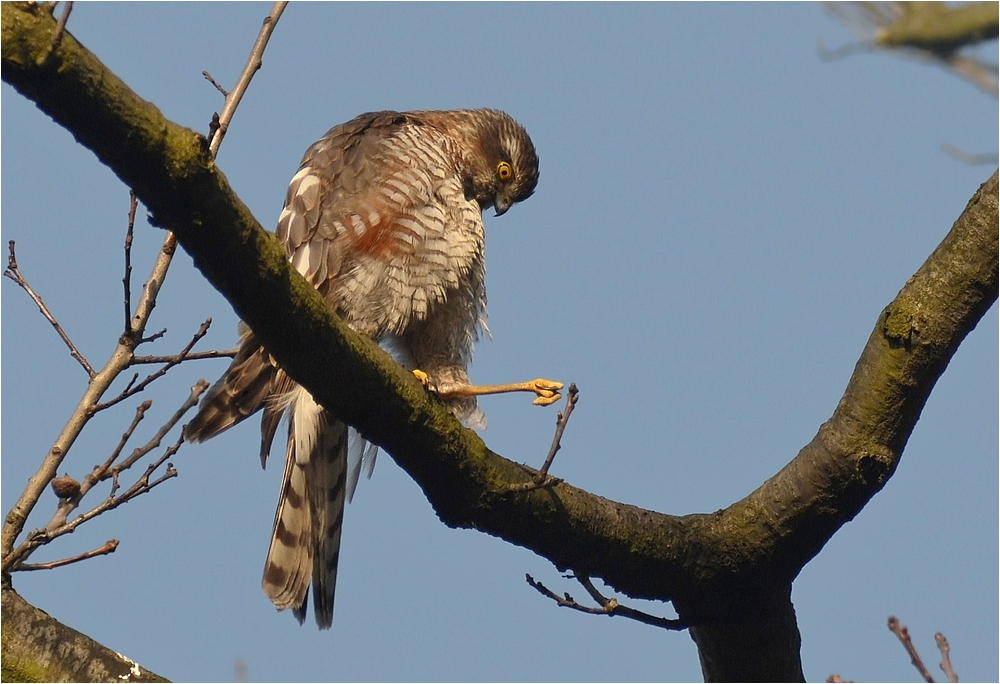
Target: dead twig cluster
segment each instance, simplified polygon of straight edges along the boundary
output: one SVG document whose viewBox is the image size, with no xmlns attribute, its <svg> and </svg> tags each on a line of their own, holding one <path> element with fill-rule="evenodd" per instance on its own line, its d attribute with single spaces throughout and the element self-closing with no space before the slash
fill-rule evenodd
<svg viewBox="0 0 1000 684">
<path fill-rule="evenodd" d="M 24 276 L 17 262 L 14 240 L 9 242 L 8 264 L 4 274 L 26 292 L 63 341 L 72 356 L 86 371 L 89 383 L 76 407 L 17 501 L 7 513 L 0 536 L 0 552 L 3 574 L 56 568 L 114 552 L 120 541 L 112 539 L 97 549 L 55 561 L 36 563 L 25 562 L 34 551 L 59 537 L 74 531 L 78 526 L 147 492 L 179 474 L 170 461 L 183 443 L 183 435 L 147 464 L 143 472 L 128 486 L 120 480 L 129 469 L 154 452 L 209 387 L 205 380 L 199 380 L 176 411 L 157 429 L 147 442 L 122 458 L 125 449 L 146 417 L 153 401 L 140 402 L 120 440 L 104 462 L 96 466 L 79 482 L 68 474 L 60 478 L 55 477 L 75 441 L 96 414 L 132 398 L 175 367 L 187 361 L 234 356 L 234 350 L 193 352 L 193 348 L 208 332 L 212 319 L 206 320 L 178 354 L 137 356 L 135 350 L 166 335 L 166 328 L 148 335 L 145 331 L 176 248 L 176 238 L 168 232 L 140 296 L 133 309 L 131 280 L 132 270 L 131 255 L 138 204 L 134 193 L 130 191 L 128 217 L 124 248 L 124 272 L 123 277 L 125 325 L 110 358 L 100 370 L 95 370 Z M 214 114 L 210 148 L 214 157 L 242 96 L 262 63 L 261 57 L 275 25 L 287 3 L 278 1 L 268 15 L 233 92 L 228 93 L 205 74 L 227 98 L 221 115 Z M 44 527 L 32 531 L 15 547 L 27 520 L 49 485 L 59 499 L 54 515 Z M 102 400 L 115 381 L 133 365 L 160 364 L 160 368 L 139 382 L 139 373 L 135 373 L 116 397 Z M 95 485 L 110 481 L 109 495 L 85 512 L 69 519 Z M 73 4 L 67 1 L 51 40 L 46 59 L 59 48 Z"/>
<path fill-rule="evenodd" d="M 887 623 L 889 630 L 893 632 L 901 642 L 911 659 L 912 663 L 925 681 L 931 683 L 935 681 L 927 667 L 923 662 L 912 641 L 907 627 L 901 623 L 896 616 L 889 616 Z M 945 674 L 949 682 L 957 682 L 958 678 L 953 669 L 950 660 L 950 647 L 944 635 L 939 632 L 934 637 L 942 657 L 940 667 Z"/>
<path fill-rule="evenodd" d="M 924 681 L 930 683 L 936 682 L 920 656 L 905 625 L 901 624 L 897 617 L 889 616 L 887 623 L 889 630 L 895 634 L 903 646 L 910 658 L 912 663 Z M 942 660 L 939 666 L 944 673 L 948 682 L 955 683 L 959 681 L 950 661 L 950 647 L 948 641 L 942 633 L 938 632 L 935 636 L 935 642 L 941 654 Z M 847 682 L 852 680 L 842 679 L 840 675 L 834 674 L 828 677 L 827 682 Z"/>
</svg>

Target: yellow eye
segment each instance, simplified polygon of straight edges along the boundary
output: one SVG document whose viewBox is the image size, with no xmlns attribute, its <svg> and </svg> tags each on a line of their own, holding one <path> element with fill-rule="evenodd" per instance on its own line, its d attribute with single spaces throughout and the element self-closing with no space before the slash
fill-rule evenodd
<svg viewBox="0 0 1000 684">
<path fill-rule="evenodd" d="M 513 175 L 513 170 L 511 166 L 508 162 L 502 161 L 497 164 L 496 170 L 497 176 L 500 180 L 505 181 L 509 180 Z"/>
</svg>

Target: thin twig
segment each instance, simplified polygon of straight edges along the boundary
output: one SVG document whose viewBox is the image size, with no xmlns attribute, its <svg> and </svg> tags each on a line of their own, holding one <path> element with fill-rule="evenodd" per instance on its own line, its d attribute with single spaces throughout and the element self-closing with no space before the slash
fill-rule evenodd
<svg viewBox="0 0 1000 684">
<path fill-rule="evenodd" d="M 996 153 L 990 153 L 972 154 L 947 143 L 941 145 L 941 150 L 957 161 L 970 165 L 984 165 L 988 164 L 993 165 L 997 164 L 998 156 Z"/>
<path fill-rule="evenodd" d="M 950 647 L 946 638 L 941 632 L 935 633 L 935 640 L 941 653 L 942 659 L 940 667 L 945 674 L 949 682 L 954 683 L 959 681 L 957 674 L 954 671 L 950 659 Z"/>
<path fill-rule="evenodd" d="M 95 413 L 109 408 L 142 391 L 151 383 L 168 372 L 172 368 L 181 363 L 187 356 L 193 346 L 206 335 L 213 319 L 209 318 L 202 324 L 189 342 L 178 354 L 156 371 L 137 384 L 128 387 L 116 397 L 108 401 L 95 405 L 92 410 Z"/>
<path fill-rule="evenodd" d="M 128 214 L 128 221 L 124 249 L 124 256 L 125 264 L 123 280 L 124 292 L 125 327 L 125 335 L 130 337 L 133 333 L 131 319 L 132 314 L 131 309 L 131 288 L 130 284 L 132 268 L 131 263 L 131 249 L 133 240 L 135 219 L 137 208 L 137 198 L 134 191 L 129 189 L 130 202 L 130 206 Z"/>
<path fill-rule="evenodd" d="M 179 472 L 168 461 L 166 471 L 156 480 L 150 481 L 151 476 L 167 459 L 176 454 L 184 440 L 182 434 L 175 444 L 168 448 L 160 458 L 148 465 L 142 476 L 127 490 L 119 496 L 115 496 L 118 486 L 116 474 L 113 479 L 112 492 L 104 501 L 85 513 L 54 529 L 37 529 L 31 532 L 20 546 L 10 554 L 9 572 L 19 571 L 24 565 L 21 561 L 36 549 L 63 535 L 74 532 L 77 527 L 102 514 L 118 507 L 151 490 L 164 482 L 177 476 Z"/>
<path fill-rule="evenodd" d="M 175 444 L 169 447 L 161 457 L 148 465 L 142 476 L 127 490 L 121 495 L 115 499 L 116 502 L 112 508 L 116 507 L 146 492 L 166 480 L 177 476 L 177 472 L 169 462 L 166 472 L 156 480 L 150 482 L 149 478 L 166 460 L 177 453 L 184 440 L 182 433 Z M 121 471 L 118 467 L 112 470 L 112 478 L 113 482 L 111 494 L 112 499 L 118 487 L 118 477 Z"/>
<path fill-rule="evenodd" d="M 158 356 L 154 355 L 144 356 L 137 356 L 132 359 L 132 365 L 169 363 L 172 362 L 180 363 L 188 361 L 199 360 L 222 358 L 234 358 L 239 348 L 234 348 L 226 350 L 215 350 L 196 352 L 192 352 L 181 358 L 180 355 L 166 355 Z"/>
<path fill-rule="evenodd" d="M 152 406 L 152 400 L 146 400 L 137 407 L 135 415 L 131 423 L 122 436 L 119 443 L 104 464 L 95 469 L 94 473 L 90 474 L 87 479 L 93 479 L 95 483 L 104 478 L 104 475 L 112 466 L 119 456 L 140 422 L 143 420 L 146 411 Z"/>
<path fill-rule="evenodd" d="M 998 85 L 996 69 L 971 58 L 960 55 L 953 55 L 942 61 L 942 65 L 990 95 L 997 97 L 998 93 Z"/>
<path fill-rule="evenodd" d="M 178 424 L 185 413 L 197 404 L 200 397 L 208 387 L 208 383 L 200 379 L 192 388 L 188 396 L 179 408 L 160 428 L 146 444 L 133 450 L 129 457 L 118 466 L 112 467 L 136 428 L 151 405 L 150 401 L 143 402 L 137 409 L 132 422 L 122 437 L 117 447 L 104 464 L 96 466 L 93 471 L 86 476 L 78 492 L 72 497 L 60 502 L 55 514 L 44 529 L 51 531 L 65 524 L 70 513 L 77 508 L 82 500 L 95 485 L 110 478 L 116 478 L 123 471 L 128 469 L 138 460 L 159 446 L 163 438 Z"/>
<path fill-rule="evenodd" d="M 39 309 L 42 314 L 54 328 L 68 348 L 72 357 L 78 361 L 92 379 L 96 374 L 92 367 L 75 346 L 72 341 L 48 309 L 41 297 L 35 293 L 21 273 L 16 260 L 15 247 L 15 240 L 9 240 L 9 248 L 8 265 L 3 274 L 12 280 L 26 292 Z"/>
<path fill-rule="evenodd" d="M 557 452 L 561 449 L 561 439 L 565 430 L 566 426 L 578 400 L 579 392 L 575 383 L 570 383 L 567 393 L 567 399 L 565 411 L 558 414 L 556 431 L 549 451 L 541 469 L 535 476 L 535 481 L 538 482 L 544 480 L 553 461 Z"/>
<path fill-rule="evenodd" d="M 16 568 L 20 571 L 28 571 L 52 569 L 85 560 L 95 557 L 112 553 L 116 550 L 119 544 L 119 540 L 113 538 L 97 549 L 72 557 L 52 562 L 35 564 L 21 564 Z"/>
<path fill-rule="evenodd" d="M 160 445 L 161 441 L 180 420 L 188 410 L 196 406 L 201 396 L 209 387 L 209 383 L 203 379 L 199 379 L 193 387 L 187 399 L 168 420 L 146 444 L 135 449 L 132 454 L 121 463 L 112 469 L 113 473 L 117 474 L 131 467 L 134 463 Z M 106 479 L 106 475 L 101 479 Z"/>
<path fill-rule="evenodd" d="M 228 97 L 229 93 L 217 82 L 207 70 L 203 70 L 202 74 L 206 80 L 210 82 L 224 97 Z"/>
<path fill-rule="evenodd" d="M 32 536 L 15 549 L 15 542 L 23 531 L 28 517 L 37 504 L 45 489 L 55 476 L 68 451 L 90 419 L 101 398 L 122 371 L 129 366 L 134 356 L 135 340 L 126 336 L 119 343 L 104 368 L 93 376 L 83 396 L 37 470 L 5 517 L 0 536 L 0 569 L 9 572 L 13 565 L 24 560 L 40 543 L 30 543 Z M 167 234 L 132 318 L 131 328 L 135 335 L 141 335 L 154 308 L 157 295 L 167 272 L 177 245 L 176 237 L 171 232 Z M 280 2 L 273 7 L 263 26 L 244 70 L 245 77 L 238 84 L 240 98 L 228 97 L 224 111 L 226 124 L 230 121 L 253 74 L 260 68 L 262 52 L 286 3 Z M 215 156 L 221 143 L 221 135 L 216 135 L 211 144 L 211 151 Z"/>
<path fill-rule="evenodd" d="M 63 36 L 65 32 L 66 25 L 74 3 L 68 0 L 64 5 L 63 11 L 59 19 L 51 37 L 48 49 L 39 57 L 36 63 L 40 66 L 44 65 L 60 45 Z M 51 7 L 49 11 L 53 13 L 56 3 L 52 3 Z"/>
<path fill-rule="evenodd" d="M 859 42 L 847 43 L 837 48 L 831 49 L 826 47 L 825 42 L 820 38 L 817 43 L 817 54 L 820 60 L 826 62 L 838 61 L 851 55 L 873 51 L 872 46 Z"/>
<path fill-rule="evenodd" d="M 59 47 L 71 12 L 73 8 L 73 1 L 68 1 L 64 3 L 64 8 L 52 37 L 50 45 L 50 52 L 54 51 Z"/>
<path fill-rule="evenodd" d="M 888 628 L 897 636 L 909 655 L 912 663 L 927 683 L 932 683 L 935 681 L 919 656 L 913 643 L 906 626 L 901 624 L 895 616 L 888 617 Z"/>
<path fill-rule="evenodd" d="M 578 400 L 579 392 L 575 383 L 571 383 L 567 391 L 566 404 L 565 410 L 557 414 L 556 429 L 551 446 L 541 469 L 535 473 L 530 481 L 508 485 L 505 491 L 507 493 L 521 493 L 549 487 L 562 482 L 564 480 L 547 475 L 556 454 L 561 448 L 561 440 L 570 416 Z"/>
<path fill-rule="evenodd" d="M 529 574 L 525 574 L 527 583 L 545 596 L 555 601 L 558 605 L 589 614 L 615 616 L 622 616 L 649 625 L 675 631 L 686 629 L 690 626 L 686 621 L 678 619 L 671 619 L 655 616 L 621 605 L 616 599 L 603 597 L 596 589 L 587 577 L 579 574 L 574 574 L 575 578 L 581 583 L 595 601 L 599 603 L 599 607 L 586 606 L 579 603 L 567 592 L 561 598 L 540 582 L 535 581 Z"/>
<path fill-rule="evenodd" d="M 137 344 L 143 344 L 152 342 L 157 340 L 165 336 L 167 332 L 167 328 L 164 328 L 149 336 L 140 338 Z"/>
<path fill-rule="evenodd" d="M 262 67 L 262 56 L 272 33 L 288 2 L 275 2 L 269 15 L 265 18 L 257 39 L 246 64 L 232 92 L 227 95 L 225 104 L 219 118 L 219 126 L 215 134 L 210 141 L 209 151 L 215 156 L 227 131 L 228 127 L 233 115 L 255 74 Z"/>
</svg>

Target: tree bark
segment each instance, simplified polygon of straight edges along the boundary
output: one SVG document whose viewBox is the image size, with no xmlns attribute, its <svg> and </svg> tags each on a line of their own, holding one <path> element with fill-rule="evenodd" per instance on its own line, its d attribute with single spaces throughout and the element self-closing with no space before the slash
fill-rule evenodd
<svg viewBox="0 0 1000 684">
<path fill-rule="evenodd" d="M 227 299 L 291 377 L 311 391 L 318 401 L 379 445 L 418 483 L 445 525 L 474 528 L 531 549 L 561 568 L 600 578 L 627 596 L 673 601 L 681 619 L 692 625 L 706 680 L 802 680 L 800 640 L 790 599 L 791 582 L 842 525 L 853 518 L 890 478 L 927 398 L 955 350 L 997 298 L 997 174 L 980 188 L 946 238 L 879 317 L 841 402 L 813 440 L 783 469 L 742 500 L 717 513 L 671 516 L 612 501 L 563 483 L 533 491 L 511 492 L 511 486 L 530 481 L 534 470 L 497 456 L 372 342 L 358 336 L 337 319 L 316 290 L 290 268 L 275 237 L 264 231 L 230 188 L 208 153 L 204 138 L 165 119 L 153 105 L 142 100 L 66 32 L 56 49 L 51 49 L 55 21 L 43 7 L 8 3 L 2 5 L 2 76 L 91 150 L 139 195 L 156 225 L 171 229 L 204 275 Z M 4 557 L 24 524 L 16 518 L 4 524 Z"/>
<path fill-rule="evenodd" d="M 2 599 L 2 677 L 4 681 L 75 682 L 163 682 L 168 681 L 125 657 L 103 646 L 89 637 L 61 623 L 42 611 L 29 604 L 11 588 L 5 587 L 0 591 Z"/>
</svg>

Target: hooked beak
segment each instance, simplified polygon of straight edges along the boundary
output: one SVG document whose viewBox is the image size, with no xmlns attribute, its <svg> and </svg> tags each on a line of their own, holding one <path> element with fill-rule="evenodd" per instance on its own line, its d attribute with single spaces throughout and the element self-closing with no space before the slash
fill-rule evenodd
<svg viewBox="0 0 1000 684">
<path fill-rule="evenodd" d="M 504 197 L 498 195 L 494 202 L 495 216 L 500 216 L 504 214 L 509 209 L 512 204 L 510 200 Z"/>
</svg>

